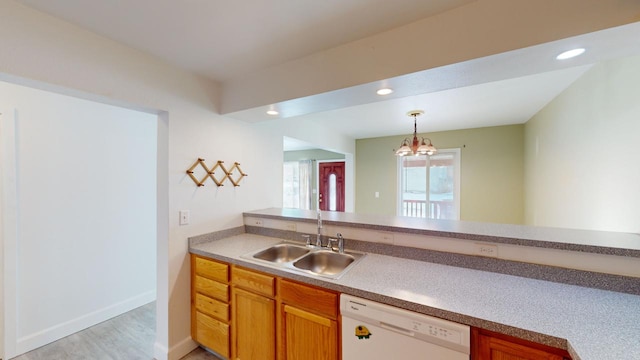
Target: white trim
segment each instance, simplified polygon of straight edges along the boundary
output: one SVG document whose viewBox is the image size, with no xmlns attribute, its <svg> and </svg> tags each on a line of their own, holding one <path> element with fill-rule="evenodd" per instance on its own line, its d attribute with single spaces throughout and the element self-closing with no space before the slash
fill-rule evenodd
<svg viewBox="0 0 640 360">
<path fill-rule="evenodd" d="M 152 302 L 156 300 L 156 292 L 151 290 L 131 298 L 81 316 L 77 318 L 58 324 L 25 337 L 17 339 L 16 344 L 16 354 L 22 354 L 82 330 L 125 313 L 129 311 Z"/>
<path fill-rule="evenodd" d="M 0 154 L 2 158 L 0 164 L 1 177 L 0 182 L 2 186 L 1 203 L 0 209 L 1 213 L 2 231 L 0 235 L 0 245 L 2 245 L 3 267 L 2 271 L 3 281 L 2 295 L 3 307 L 2 311 L 3 340 L 2 358 L 10 358 L 16 356 L 16 345 L 17 321 L 16 317 L 17 303 L 16 298 L 17 290 L 16 286 L 17 270 L 17 239 L 18 235 L 17 190 L 16 143 L 16 127 L 15 108 L 10 111 L 2 111 L 0 118 Z"/>
<path fill-rule="evenodd" d="M 191 352 L 198 347 L 198 344 L 191 339 L 191 337 L 187 337 L 182 340 L 170 349 L 158 342 L 154 342 L 154 360 L 178 360 L 182 358 Z"/>
<path fill-rule="evenodd" d="M 402 188 L 402 161 L 404 157 L 400 156 L 396 156 L 396 173 L 397 177 L 396 184 L 396 216 L 402 216 L 402 198 L 403 200 L 402 193 L 403 195 Z"/>
<path fill-rule="evenodd" d="M 446 151 L 455 153 L 455 159 L 454 157 L 456 173 L 455 175 L 454 192 L 454 201 L 456 204 L 456 220 L 460 220 L 461 202 L 461 148 L 456 148 L 454 149 L 447 149 Z"/>
<path fill-rule="evenodd" d="M 170 300 L 169 277 L 169 231 L 170 227 L 169 194 L 169 127 L 170 121 L 168 111 L 158 111 L 157 136 L 156 186 L 157 196 L 156 201 L 157 211 L 156 234 L 157 238 L 156 251 L 156 334 L 154 352 L 156 359 L 163 360 L 162 354 L 167 354 L 167 348 L 169 341 L 169 304 Z"/>
</svg>

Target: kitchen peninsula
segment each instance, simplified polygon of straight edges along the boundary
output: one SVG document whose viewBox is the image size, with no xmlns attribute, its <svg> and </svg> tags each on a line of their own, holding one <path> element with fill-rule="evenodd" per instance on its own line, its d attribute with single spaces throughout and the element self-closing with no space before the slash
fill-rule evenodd
<svg viewBox="0 0 640 360">
<path fill-rule="evenodd" d="M 558 231 L 561 241 L 543 237 L 546 229 L 503 228 L 470 224 L 430 224 L 418 226 L 405 219 L 387 217 L 372 219 L 360 215 L 323 213 L 324 221 L 323 236 L 335 236 L 336 230 L 344 233 L 346 248 L 367 252 L 367 257 L 336 281 L 278 269 L 251 262 L 242 256 L 252 251 L 278 243 L 283 239 L 300 240 L 300 234 L 314 234 L 316 230 L 315 213 L 296 210 L 268 209 L 244 214 L 246 227 L 190 238 L 191 253 L 338 292 L 349 294 L 429 315 L 567 350 L 573 359 L 636 359 L 640 351 L 640 313 L 639 278 L 631 275 L 637 270 L 640 248 L 633 234 L 609 235 L 616 240 L 600 245 L 597 234 L 580 242 L 572 238 L 572 231 Z M 527 263 L 490 256 L 470 255 L 483 245 L 500 252 L 514 246 L 560 252 L 568 254 L 600 257 L 603 261 L 616 260 L 626 265 L 607 273 Z M 450 240 L 449 248 L 427 249 Z M 422 238 L 428 245 L 411 243 Z"/>
</svg>

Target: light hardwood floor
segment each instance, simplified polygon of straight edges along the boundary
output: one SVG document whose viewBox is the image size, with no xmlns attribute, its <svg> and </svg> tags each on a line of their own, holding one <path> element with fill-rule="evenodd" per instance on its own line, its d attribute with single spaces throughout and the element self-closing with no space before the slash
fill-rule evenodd
<svg viewBox="0 0 640 360">
<path fill-rule="evenodd" d="M 14 358 L 12 360 L 153 360 L 153 346 L 155 339 L 155 303 L 150 303 L 109 320 Z M 219 358 L 202 349 L 198 348 L 181 360 L 215 360 Z"/>
</svg>

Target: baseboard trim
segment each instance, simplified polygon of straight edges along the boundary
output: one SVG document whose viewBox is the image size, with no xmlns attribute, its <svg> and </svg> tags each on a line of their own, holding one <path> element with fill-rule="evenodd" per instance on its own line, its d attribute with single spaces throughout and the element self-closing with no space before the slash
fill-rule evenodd
<svg viewBox="0 0 640 360">
<path fill-rule="evenodd" d="M 155 360 L 178 360 L 182 358 L 189 353 L 198 347 L 198 344 L 191 339 L 191 337 L 187 337 L 173 346 L 169 349 L 165 346 L 157 342 L 154 345 L 154 356 Z"/>
<path fill-rule="evenodd" d="M 17 339 L 15 348 L 16 352 L 15 356 L 20 355 L 37 348 L 107 320 L 149 303 L 156 300 L 156 291 L 152 290 L 135 296 L 125 300 L 70 320 Z"/>
</svg>

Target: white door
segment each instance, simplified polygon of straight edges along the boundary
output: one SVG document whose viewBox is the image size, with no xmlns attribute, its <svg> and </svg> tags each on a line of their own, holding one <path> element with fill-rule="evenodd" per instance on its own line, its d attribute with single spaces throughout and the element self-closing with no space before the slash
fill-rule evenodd
<svg viewBox="0 0 640 360">
<path fill-rule="evenodd" d="M 4 326 L 5 328 L 4 319 L 4 233 L 0 233 L 0 264 L 2 264 L 0 267 L 0 358 L 5 358 L 4 345 Z M 5 148 L 5 135 L 6 127 L 4 124 L 5 119 L 7 118 L 5 114 L 7 110 L 0 109 L 0 174 L 4 174 L 5 172 L 4 166 L 6 165 Z M 3 177 L 0 177 L 0 229 L 4 230 L 4 223 L 5 225 L 4 216 L 5 216 L 4 195 L 5 182 Z"/>
</svg>

